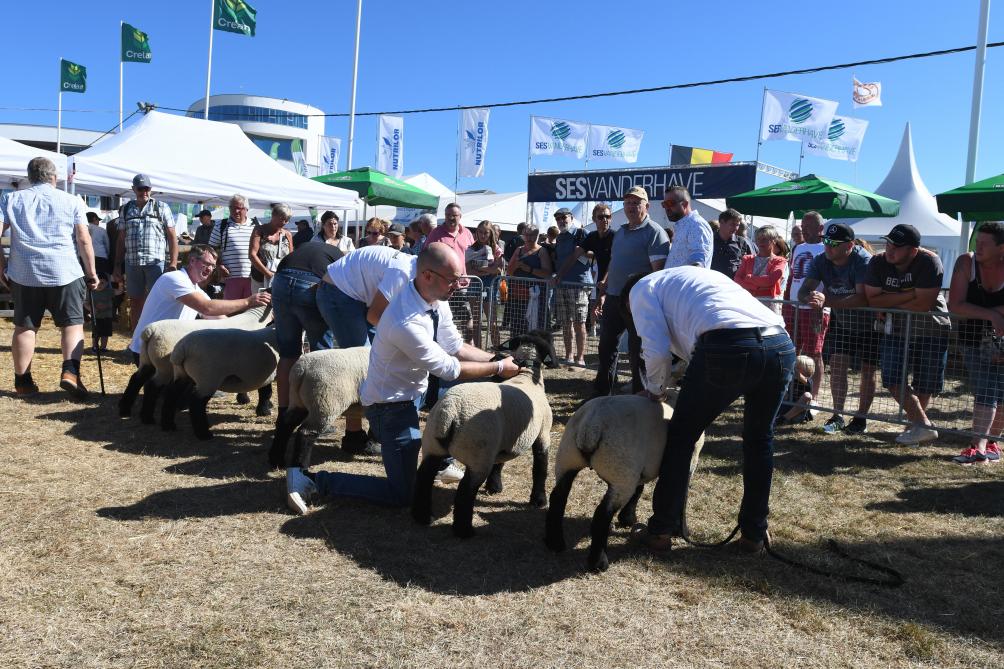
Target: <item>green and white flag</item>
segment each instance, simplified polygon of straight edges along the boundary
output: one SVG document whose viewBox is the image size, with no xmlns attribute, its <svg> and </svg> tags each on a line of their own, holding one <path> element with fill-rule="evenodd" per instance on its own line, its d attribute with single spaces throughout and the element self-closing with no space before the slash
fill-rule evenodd
<svg viewBox="0 0 1004 669">
<path fill-rule="evenodd" d="M 61 58 L 60 92 L 67 92 L 84 93 L 86 90 L 86 67 Z"/>
<path fill-rule="evenodd" d="M 213 21 L 213 29 L 252 36 L 255 36 L 256 22 L 256 10 L 249 4 L 243 0 L 215 0 L 215 7 Z"/>
<path fill-rule="evenodd" d="M 291 150 L 294 167 L 296 173 L 302 176 L 306 176 L 306 169 L 305 156 L 303 148 L 302 140 L 298 138 L 294 138 L 291 142 Z"/>
<path fill-rule="evenodd" d="M 126 23 L 122 23 L 121 48 L 121 62 L 135 62 L 148 63 L 152 61 L 152 54 L 147 34 Z"/>
</svg>

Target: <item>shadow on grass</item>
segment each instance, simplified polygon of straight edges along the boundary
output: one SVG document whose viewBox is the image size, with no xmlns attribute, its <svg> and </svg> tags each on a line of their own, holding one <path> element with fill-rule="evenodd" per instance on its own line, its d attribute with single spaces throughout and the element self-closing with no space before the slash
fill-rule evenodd
<svg viewBox="0 0 1004 669">
<path fill-rule="evenodd" d="M 869 504 L 865 508 L 869 510 L 903 513 L 929 513 L 958 514 L 975 517 L 1004 517 L 1004 480 L 990 480 L 970 483 L 954 487 L 940 488 L 915 488 L 903 490 L 897 493 L 898 500 Z"/>
<path fill-rule="evenodd" d="M 124 521 L 142 520 L 152 518 L 175 520 L 191 518 L 210 518 L 251 513 L 275 513 L 283 507 L 284 493 L 284 481 L 278 479 L 263 481 L 241 481 L 216 485 L 179 488 L 157 492 L 131 505 L 99 508 L 96 513 L 103 518 Z"/>
</svg>

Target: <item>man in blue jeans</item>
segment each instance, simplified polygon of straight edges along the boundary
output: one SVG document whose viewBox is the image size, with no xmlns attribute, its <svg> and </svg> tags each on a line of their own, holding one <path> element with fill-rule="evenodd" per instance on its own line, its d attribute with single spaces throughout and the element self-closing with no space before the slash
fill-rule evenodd
<svg viewBox="0 0 1004 669">
<path fill-rule="evenodd" d="M 769 538 L 767 532 L 768 503 L 773 469 L 773 423 L 794 370 L 795 349 L 784 328 L 783 319 L 722 273 L 702 267 L 681 266 L 630 279 L 624 288 L 623 317 L 632 322 L 642 342 L 642 355 L 645 365 L 645 389 L 639 393 L 659 402 L 666 398 L 673 354 L 689 362 L 667 432 L 667 444 L 653 496 L 653 514 L 640 540 L 654 552 L 667 552 L 673 538 L 685 532 L 685 514 L 692 453 L 703 431 L 740 396 L 744 396 L 743 459 L 744 493 L 739 512 L 739 548 L 750 553 L 760 552 Z"/>
<path fill-rule="evenodd" d="M 417 405 L 425 391 L 430 373 L 447 380 L 486 378 L 495 375 L 511 379 L 520 369 L 510 358 L 492 362 L 493 355 L 465 343 L 454 324 L 447 300 L 463 281 L 464 268 L 458 256 L 444 243 L 432 243 L 419 254 L 414 279 L 401 289 L 391 301 L 377 327 L 370 355 L 369 372 L 360 392 L 366 415 L 380 444 L 386 478 L 343 473 L 321 472 L 311 474 L 297 467 L 287 469 L 287 503 L 296 513 L 307 514 L 307 503 L 314 494 L 326 497 L 341 496 L 360 498 L 388 506 L 407 506 L 411 502 L 421 440 Z"/>
</svg>

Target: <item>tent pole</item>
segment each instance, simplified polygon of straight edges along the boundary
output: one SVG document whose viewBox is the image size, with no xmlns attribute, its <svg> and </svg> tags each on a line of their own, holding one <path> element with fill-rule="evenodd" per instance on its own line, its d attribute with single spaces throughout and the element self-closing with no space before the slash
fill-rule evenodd
<svg viewBox="0 0 1004 669">
<path fill-rule="evenodd" d="M 971 184 L 975 179 L 975 171 L 978 152 L 978 147 L 982 101 L 988 30 L 990 0 L 981 0 L 974 76 L 967 163 L 965 184 Z M 961 226 L 959 244 L 959 254 L 968 252 L 970 231 L 969 221 L 963 220 Z"/>
<path fill-rule="evenodd" d="M 208 116 L 210 92 L 211 72 L 211 67 L 213 44 L 213 18 L 215 10 L 215 0 L 210 0 L 210 22 L 209 39 L 207 63 L 207 68 L 206 91 L 204 105 L 204 120 L 208 120 Z"/>
<path fill-rule="evenodd" d="M 361 24 L 362 0 L 358 0 L 357 7 L 356 27 L 352 84 L 350 108 L 347 160 L 346 170 L 352 170 L 353 147 L 355 127 L 355 117 L 356 95 L 358 71 L 359 49 Z"/>
</svg>

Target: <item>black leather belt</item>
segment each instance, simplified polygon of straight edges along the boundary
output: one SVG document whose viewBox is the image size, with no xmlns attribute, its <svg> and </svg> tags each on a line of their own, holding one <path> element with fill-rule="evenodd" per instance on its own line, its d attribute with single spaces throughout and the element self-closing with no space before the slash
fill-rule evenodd
<svg viewBox="0 0 1004 669">
<path fill-rule="evenodd" d="M 786 330 L 779 325 L 759 327 L 720 329 L 712 330 L 704 333 L 698 338 L 698 342 L 707 344 L 710 343 L 730 341 L 741 338 L 752 336 L 761 339 L 768 337 L 786 334 Z"/>
</svg>

